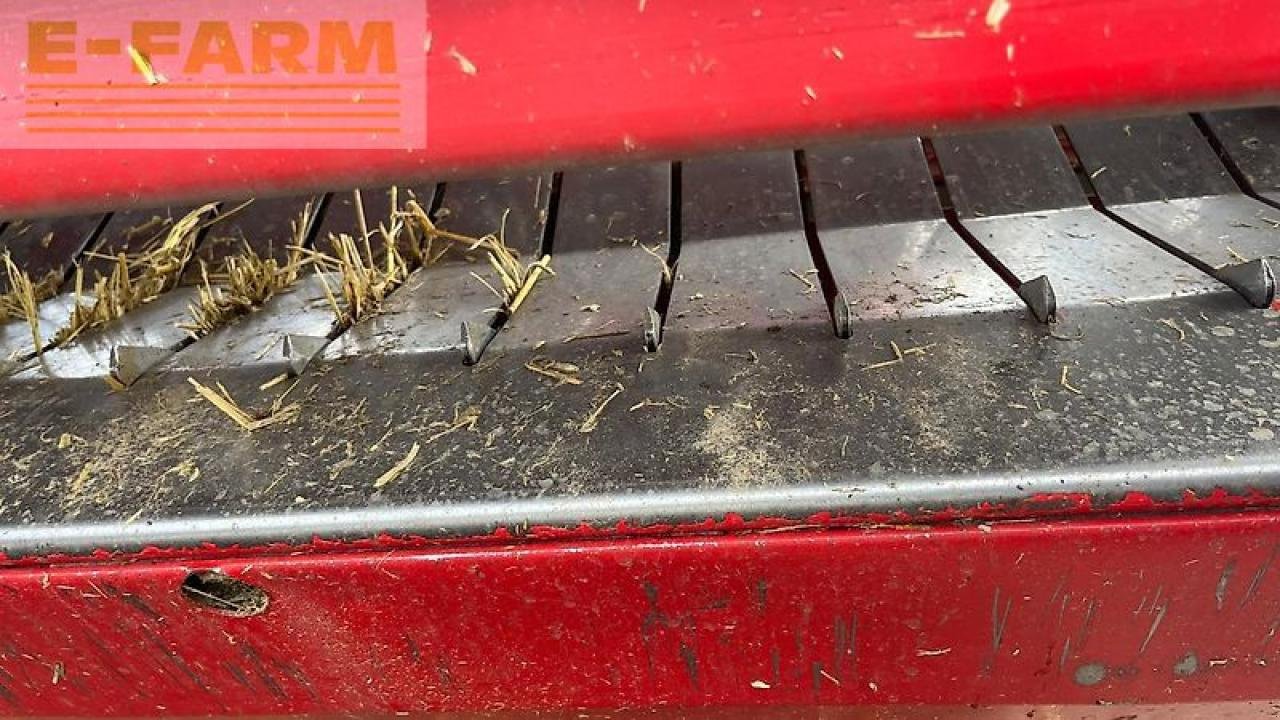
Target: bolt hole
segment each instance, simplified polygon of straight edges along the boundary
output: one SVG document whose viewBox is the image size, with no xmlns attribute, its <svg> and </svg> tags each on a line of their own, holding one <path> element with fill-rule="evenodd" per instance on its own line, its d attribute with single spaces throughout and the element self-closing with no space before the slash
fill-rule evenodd
<svg viewBox="0 0 1280 720">
<path fill-rule="evenodd" d="M 269 603 L 269 598 L 265 590 L 254 585 L 235 579 L 216 571 L 190 573 L 180 586 L 181 593 L 189 602 L 213 612 L 234 617 L 251 617 L 264 613 Z"/>
</svg>

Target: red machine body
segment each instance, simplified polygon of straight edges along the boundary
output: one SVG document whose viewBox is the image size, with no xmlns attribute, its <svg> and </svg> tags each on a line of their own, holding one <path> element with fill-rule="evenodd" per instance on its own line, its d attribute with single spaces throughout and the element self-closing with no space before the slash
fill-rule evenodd
<svg viewBox="0 0 1280 720">
<path fill-rule="evenodd" d="M 425 148 L 406 150 L 233 151 L 192 148 L 60 152 L 11 148 L 0 157 L 0 173 L 21 180 L 0 187 L 0 216 L 29 216 L 76 209 L 97 209 L 212 196 L 267 196 L 282 192 L 474 175 L 569 161 L 682 157 L 699 152 L 755 147 L 787 147 L 817 138 L 909 132 L 1125 112 L 1254 103 L 1276 98 L 1280 53 L 1272 31 L 1280 22 L 1280 8 L 1268 0 L 1137 0 L 1118 4 L 1101 0 L 839 0 L 801 5 L 785 0 L 684 3 L 656 2 L 545 2 L 440 0 L 429 5 L 426 33 L 427 134 Z M 87 7 L 85 24 L 96 15 L 149 17 L 146 2 Z M 23 77 L 17 63 L 0 82 L 12 104 L 21 99 Z M 245 1 L 229 23 L 248 24 L 263 18 L 259 3 Z M 314 95 L 302 87 L 264 99 L 263 109 Z M 0 10 L 0 22 L 19 26 L 26 10 Z M 221 108 L 209 102 L 213 113 L 254 109 L 246 104 Z"/>
<path fill-rule="evenodd" d="M 856 150 L 883 182 L 862 182 L 822 141 L 1266 103 L 1280 98 L 1280 4 L 1272 0 L 729 0 L 433 0 L 426 10 L 426 145 L 379 150 L 174 148 L 0 151 L 0 216 L 12 220 L 193 200 L 299 195 L 275 223 L 355 214 L 335 189 L 417 184 L 422 208 L 463 223 L 498 218 L 525 256 L 546 257 L 571 291 L 529 293 L 529 308 L 491 323 L 493 298 L 458 284 L 484 265 L 415 268 L 380 317 L 336 324 L 317 300 L 263 306 L 230 331 L 260 342 L 253 321 L 278 318 L 284 356 L 232 347 L 235 362 L 181 365 L 208 337 L 146 344 L 82 337 L 68 352 L 115 364 L 119 347 L 158 360 L 129 377 L 139 385 L 107 396 L 97 375 L 41 376 L 40 342 L 0 375 L 0 477 L 12 480 L 0 501 L 0 715 L 19 717 L 351 716 L 964 717 L 1174 718 L 1271 716 L 1280 683 L 1280 491 L 1273 414 L 1275 310 L 1237 308 L 1203 236 L 1160 244 L 1203 219 L 1260 243 L 1280 196 L 1234 165 L 1215 132 L 1248 127 L 1237 118 L 1154 120 L 1136 135 L 1161 151 L 1201 144 L 1177 197 L 1128 202 L 1116 157 L 1145 173 L 1150 145 L 1117 153 L 1114 128 L 1075 126 L 999 140 L 919 140 Z M 299 375 L 297 423 L 243 432 L 191 394 L 192 378 L 254 398 Z M 1025 146 L 1046 189 L 1043 207 L 1023 207 L 1018 174 L 982 200 L 982 176 L 1015 165 L 999 152 Z M 476 317 L 500 346 L 507 319 L 539 329 L 468 370 L 452 354 Z M 445 327 L 404 352 L 380 354 L 384 320 Z M 78 218 L 92 230 L 44 244 L 79 259 L 122 215 Z M 1024 318 L 1024 302 L 1082 322 L 1078 337 Z M 950 272 L 975 289 L 975 305 L 935 314 L 925 305 L 966 302 L 963 289 L 929 283 Z M 1265 261 L 1247 262 L 1228 246 L 1270 300 L 1276 279 Z M 486 183 L 470 177 L 554 165 L 566 171 Z M 625 177 L 576 165 L 662 160 Z M 800 151 L 706 160 L 706 152 L 803 147 Z M 87 16 L 137 13 L 139 3 L 101 2 Z M 950 264 L 925 279 L 898 276 L 943 255 Z M 576 384 L 527 359 L 573 362 Z M 598 327 L 572 324 L 610 311 L 615 295 L 630 304 Z M 10 67 L 0 102 L 19 102 L 21 76 Z M 40 10 L 6 8 L 0 26 L 24 23 Z M 269 4 L 251 2 L 231 22 L 253 23 Z M 1040 269 L 1067 278 L 1060 306 Z M 315 345 L 297 368 L 290 349 L 299 338 Z M 857 204 L 880 185 L 889 188 L 879 208 Z M 644 231 L 613 238 L 614 216 Z M 1142 271 L 1173 287 L 1145 293 Z M 399 476 L 371 482 L 407 456 Z M 1126 276 L 1098 258 L 1122 257 Z"/>
<path fill-rule="evenodd" d="M 845 529 L 782 526 L 771 532 L 537 541 L 423 545 L 400 541 L 228 550 L 217 559 L 119 559 L 7 570 L 3 575 L 5 707 L 9 714 L 98 717 L 252 715 L 611 711 L 661 707 L 671 717 L 723 707 L 750 713 L 841 705 L 851 717 L 878 708 L 963 718 L 979 705 L 987 717 L 1045 706 L 1108 704 L 1144 706 L 1139 717 L 1160 717 L 1158 706 L 1182 702 L 1184 716 L 1263 716 L 1269 705 L 1230 704 L 1274 694 L 1280 588 L 1275 579 L 1280 517 L 1271 511 L 1063 521 L 1029 519 L 958 528 L 915 526 Z M 200 608 L 175 592 L 189 573 L 216 569 L 267 590 L 270 608 L 259 617 L 237 618 Z M 1070 717 L 1123 717 L 1129 710 L 1076 710 Z M 1228 703 L 1209 711 L 1193 703 Z"/>
</svg>

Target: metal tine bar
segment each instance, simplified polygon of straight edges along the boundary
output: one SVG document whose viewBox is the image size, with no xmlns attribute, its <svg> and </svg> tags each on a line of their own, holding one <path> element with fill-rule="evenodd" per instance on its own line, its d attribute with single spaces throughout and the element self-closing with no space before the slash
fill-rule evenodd
<svg viewBox="0 0 1280 720">
<path fill-rule="evenodd" d="M 1242 193 L 1259 202 L 1275 208 L 1280 209 L 1280 203 L 1263 195 L 1256 190 L 1246 174 L 1231 155 L 1217 133 L 1201 113 L 1190 113 L 1190 117 L 1198 130 L 1213 149 L 1231 177 Z"/>
<path fill-rule="evenodd" d="M 87 236 L 76 253 L 74 262 L 70 263 L 63 271 L 62 284 L 64 288 L 74 279 L 78 267 L 84 262 L 86 253 L 97 244 L 113 218 L 113 213 L 105 213 L 100 220 L 96 228 Z"/>
<path fill-rule="evenodd" d="M 679 161 L 670 165 L 670 195 L 668 219 L 668 250 L 654 304 L 646 313 L 644 320 L 646 349 L 654 353 L 660 348 L 674 289 L 683 233 L 683 165 Z"/>
<path fill-rule="evenodd" d="M 1056 296 L 1048 277 L 1043 274 L 1025 282 L 1011 270 L 964 225 L 956 211 L 935 146 L 929 137 L 921 137 L 921 143 L 934 179 L 935 188 L 947 222 L 977 256 L 1021 299 L 1039 322 L 1048 324 L 1055 321 L 1057 310 Z"/>
<path fill-rule="evenodd" d="M 1106 206 L 1083 164 L 1067 130 L 1064 126 L 1058 125 L 1053 128 L 1078 180 L 1091 205 L 1099 212 L 1118 224 L 1175 257 L 1234 290 L 1253 306 L 1260 308 L 1270 307 L 1275 297 L 1275 280 L 1273 271 L 1266 259 L 1262 258 L 1251 261 L 1214 267 L 1200 258 L 1172 244 L 1116 213 Z"/>
<path fill-rule="evenodd" d="M 328 346 L 353 327 L 354 323 L 339 323 L 335 321 L 326 336 L 322 338 L 306 336 L 285 336 L 283 351 L 294 374 L 299 376 L 309 366 L 312 360 L 320 356 Z M 446 183 L 435 183 L 428 206 L 424 209 L 430 217 L 435 217 L 443 205 L 446 189 Z M 322 214 L 317 218 L 313 231 L 312 244 L 318 241 L 326 215 Z M 333 207 L 337 193 L 329 193 L 325 202 L 324 213 Z M 404 284 L 390 290 L 390 295 L 394 295 Z M 417 268 L 411 267 L 410 272 Z"/>
<path fill-rule="evenodd" d="M 839 287 L 820 240 L 813 198 L 812 185 L 806 154 L 803 150 L 796 150 L 794 154 L 804 231 L 827 309 L 830 314 L 834 334 L 841 339 L 847 339 L 852 335 L 850 303 Z"/>
<path fill-rule="evenodd" d="M 486 324 L 477 325 L 466 321 L 461 322 L 461 338 L 464 355 L 463 360 L 464 364 L 470 366 L 479 363 L 485 351 L 511 318 L 514 310 L 505 302 Z M 539 258 L 552 257 L 554 250 L 555 232 L 558 218 L 563 180 L 563 172 L 555 172 L 552 177 L 546 220 L 542 230 L 539 251 Z"/>
</svg>

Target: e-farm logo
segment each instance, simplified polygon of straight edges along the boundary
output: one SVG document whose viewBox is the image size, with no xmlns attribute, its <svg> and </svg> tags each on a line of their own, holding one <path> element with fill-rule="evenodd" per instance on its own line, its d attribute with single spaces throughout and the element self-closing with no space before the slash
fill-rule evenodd
<svg viewBox="0 0 1280 720">
<path fill-rule="evenodd" d="M 10 102 L 0 103 L 0 143 L 7 147 L 169 149 L 421 149 L 426 143 L 426 0 L 362 0 L 358 3 L 299 3 L 252 0 L 135 0 L 97 4 L 71 0 L 54 0 L 26 13 L 21 29 L 7 28 L 6 48 L 21 48 L 17 78 L 7 78 L 3 89 Z"/>
</svg>

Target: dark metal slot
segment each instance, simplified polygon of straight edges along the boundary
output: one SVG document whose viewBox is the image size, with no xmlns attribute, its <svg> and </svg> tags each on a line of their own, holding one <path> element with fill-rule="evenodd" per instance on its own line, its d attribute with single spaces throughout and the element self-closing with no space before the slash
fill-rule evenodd
<svg viewBox="0 0 1280 720">
<path fill-rule="evenodd" d="M 1110 210 L 1103 202 L 1093 182 L 1083 164 L 1065 127 L 1057 124 L 1053 129 L 1069 163 L 1092 207 L 1109 219 L 1182 261 L 1233 289 L 1252 305 L 1261 308 L 1269 307 L 1274 299 L 1275 281 L 1271 268 L 1265 259 L 1215 267 L 1180 248 L 1175 246 Z"/>
<path fill-rule="evenodd" d="M 962 222 L 952 199 L 941 164 L 932 140 L 921 136 L 920 140 L 933 180 L 935 189 L 947 223 L 956 234 L 960 236 L 974 253 L 1009 287 L 1023 300 L 1037 320 L 1043 323 L 1055 322 L 1056 317 L 1056 298 L 1048 278 L 1042 275 L 1024 282 L 983 244 Z"/>
<path fill-rule="evenodd" d="M 75 260 L 64 268 L 61 286 L 64 290 L 74 280 L 77 270 L 80 266 L 86 253 L 95 246 L 113 217 L 113 213 L 104 213 L 94 230 L 87 235 L 75 255 Z"/>
<path fill-rule="evenodd" d="M 479 337 L 474 334 L 470 323 L 462 322 L 461 329 L 464 365 L 476 365 L 481 359 L 486 349 L 510 319 L 512 314 L 505 304 L 484 327 Z M 563 172 L 554 172 L 548 200 L 546 220 L 540 240 L 539 258 L 553 255 L 555 240 L 555 233 L 558 221 L 563 179 Z"/>
<path fill-rule="evenodd" d="M 547 209 L 547 216 L 540 242 L 539 256 L 544 257 L 553 254 L 554 250 L 556 230 L 560 211 L 560 202 L 563 184 L 563 172 L 555 172 L 553 175 Z"/>
<path fill-rule="evenodd" d="M 812 185 L 806 154 L 803 150 L 795 150 L 794 157 L 804 231 L 814 266 L 817 272 L 821 290 L 831 318 L 833 331 L 838 338 L 847 339 L 851 336 L 850 308 L 847 301 L 839 289 L 833 272 L 823 249 L 819 235 L 813 198 Z"/>
<path fill-rule="evenodd" d="M 1242 193 L 1255 200 L 1274 208 L 1280 209 L 1280 203 L 1267 198 L 1256 191 L 1248 177 L 1239 166 L 1229 152 L 1221 139 L 1200 113 L 1191 113 L 1190 117 L 1197 128 L 1212 148 L 1235 183 Z"/>
<path fill-rule="evenodd" d="M 670 176 L 668 226 L 668 250 L 663 272 L 653 307 L 647 310 L 644 326 L 646 349 L 655 353 L 660 347 L 674 289 L 683 233 L 683 179 L 682 163 L 676 162 L 670 166 Z"/>
<path fill-rule="evenodd" d="M 318 204 L 313 212 L 312 223 L 304 240 L 304 247 L 314 249 L 316 243 L 319 239 L 319 231 L 328 212 L 334 193 L 325 193 L 320 196 Z"/>
<path fill-rule="evenodd" d="M 434 188 L 433 194 L 428 208 L 426 208 L 429 216 L 433 218 L 438 214 L 444 203 L 446 190 L 448 186 L 447 183 L 438 183 Z"/>
</svg>

